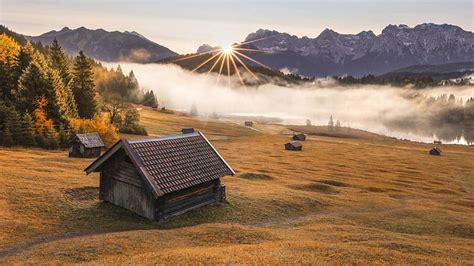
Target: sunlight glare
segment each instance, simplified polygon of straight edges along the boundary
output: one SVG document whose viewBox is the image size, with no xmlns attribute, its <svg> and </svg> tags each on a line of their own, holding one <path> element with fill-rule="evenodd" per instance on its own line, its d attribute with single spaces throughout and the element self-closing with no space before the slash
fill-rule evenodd
<svg viewBox="0 0 474 266">
<path fill-rule="evenodd" d="M 225 46 L 222 50 L 224 54 L 225 54 L 229 55 L 233 53 L 233 47 L 231 46 Z"/>
</svg>

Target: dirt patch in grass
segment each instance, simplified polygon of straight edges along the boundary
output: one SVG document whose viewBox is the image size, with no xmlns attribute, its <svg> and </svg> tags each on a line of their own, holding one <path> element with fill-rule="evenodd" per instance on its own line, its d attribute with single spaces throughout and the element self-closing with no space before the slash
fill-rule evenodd
<svg viewBox="0 0 474 266">
<path fill-rule="evenodd" d="M 86 201 L 98 199 L 99 189 L 96 187 L 89 186 L 85 186 L 85 187 L 69 189 L 65 190 L 65 194 L 68 199 L 80 201 Z"/>
<path fill-rule="evenodd" d="M 452 224 L 446 227 L 445 231 L 450 233 L 450 235 L 456 236 L 458 237 L 470 239 L 474 239 L 474 226 L 470 224 L 462 223 L 458 223 L 456 224 Z"/>
<path fill-rule="evenodd" d="M 322 181 L 318 181 L 321 183 L 333 186 L 340 187 L 349 187 L 352 185 L 342 182 L 343 181 L 331 180 L 320 180 Z"/>
<path fill-rule="evenodd" d="M 454 195 L 457 195 L 458 193 L 456 191 L 447 189 L 436 189 L 432 191 L 435 193 L 440 194 Z"/>
<path fill-rule="evenodd" d="M 385 192 L 388 190 L 376 187 L 369 187 L 365 189 L 368 190 L 366 191 L 379 193 L 383 192 Z"/>
<path fill-rule="evenodd" d="M 273 177 L 269 175 L 262 173 L 240 173 L 242 174 L 238 174 L 237 177 L 245 179 L 254 180 L 269 180 L 273 179 Z"/>
<path fill-rule="evenodd" d="M 339 191 L 333 187 L 329 185 L 321 183 L 312 183 L 308 184 L 298 185 L 291 186 L 291 188 L 301 190 L 315 192 L 323 193 L 328 194 L 334 194 L 339 193 Z"/>
<path fill-rule="evenodd" d="M 430 249 L 422 248 L 414 245 L 398 243 L 395 243 L 391 242 L 393 243 L 382 244 L 381 247 L 406 253 L 411 253 L 424 255 L 425 254 L 432 254 L 434 251 Z"/>
</svg>

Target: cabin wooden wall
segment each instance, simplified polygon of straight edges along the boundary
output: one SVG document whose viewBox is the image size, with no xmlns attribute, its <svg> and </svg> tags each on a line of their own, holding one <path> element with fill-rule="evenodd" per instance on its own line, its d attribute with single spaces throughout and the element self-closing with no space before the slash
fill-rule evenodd
<svg viewBox="0 0 474 266">
<path fill-rule="evenodd" d="M 130 210 L 140 215 L 149 219 L 155 219 L 155 199 L 152 193 L 139 175 L 132 164 L 126 161 L 125 160 L 125 154 L 117 154 L 110 161 L 101 173 L 100 182 L 100 199 L 102 200 Z"/>
<path fill-rule="evenodd" d="M 73 157 L 84 158 L 90 158 L 99 157 L 101 153 L 101 148 L 83 148 L 84 150 L 85 151 L 81 153 L 81 148 L 82 144 L 78 142 L 74 142 L 71 147 L 69 154 L 69 156 Z"/>
<path fill-rule="evenodd" d="M 222 199 L 220 187 L 220 180 L 216 180 L 201 184 L 182 190 L 167 194 L 160 198 L 157 203 L 157 213 L 156 217 L 160 219 L 179 215 L 191 210 L 219 201 Z"/>
</svg>

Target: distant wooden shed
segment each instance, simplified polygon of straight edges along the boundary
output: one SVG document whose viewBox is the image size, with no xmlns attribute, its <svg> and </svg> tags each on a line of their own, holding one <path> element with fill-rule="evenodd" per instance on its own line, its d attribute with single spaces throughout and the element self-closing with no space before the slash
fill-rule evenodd
<svg viewBox="0 0 474 266">
<path fill-rule="evenodd" d="M 302 149 L 302 145 L 301 143 L 297 141 L 292 141 L 294 142 L 287 143 L 284 145 L 286 150 L 299 151 L 303 150 Z"/>
<path fill-rule="evenodd" d="M 442 151 L 441 150 L 439 147 L 436 147 L 432 148 L 429 152 L 430 155 L 440 156 Z"/>
<path fill-rule="evenodd" d="M 295 134 L 292 139 L 294 140 L 301 141 L 305 141 L 306 139 L 306 135 L 304 134 Z"/>
<path fill-rule="evenodd" d="M 252 127 L 253 125 L 253 121 L 245 121 L 244 124 L 246 126 Z"/>
<path fill-rule="evenodd" d="M 184 128 L 181 130 L 182 134 L 186 134 L 195 133 L 195 132 L 194 128 Z"/>
<path fill-rule="evenodd" d="M 159 220 L 178 215 L 209 204 L 225 200 L 225 187 L 221 182 L 220 177 L 236 174 L 202 133 L 196 132 L 175 136 L 136 140 L 120 140 L 102 156 L 85 169 L 86 173 L 100 172 L 100 200 L 123 207 L 151 220 Z"/>
<path fill-rule="evenodd" d="M 76 134 L 72 142 L 72 144 L 69 150 L 69 157 L 88 158 L 99 157 L 101 153 L 102 148 L 105 147 L 103 142 L 98 133 L 87 133 L 83 134 Z"/>
</svg>

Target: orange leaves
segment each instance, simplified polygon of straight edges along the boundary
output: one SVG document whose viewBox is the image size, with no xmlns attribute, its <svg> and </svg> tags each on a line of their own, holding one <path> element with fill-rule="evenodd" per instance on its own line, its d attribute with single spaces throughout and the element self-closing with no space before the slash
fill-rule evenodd
<svg viewBox="0 0 474 266">
<path fill-rule="evenodd" d="M 36 103 L 36 107 L 33 112 L 33 116 L 35 120 L 35 126 L 38 133 L 47 134 L 51 129 L 54 125 L 53 121 L 50 118 L 49 120 L 45 111 L 45 107 L 47 106 L 48 102 L 45 96 L 42 96 L 36 100 L 35 105 Z"/>
<path fill-rule="evenodd" d="M 101 137 L 107 147 L 112 146 L 115 142 L 119 140 L 119 137 L 114 126 L 109 123 L 107 119 L 99 116 L 95 116 L 94 118 L 90 119 L 71 119 L 71 123 L 77 132 L 82 133 L 88 133 L 97 132 Z M 79 132 L 83 130 L 86 132 Z"/>
</svg>

